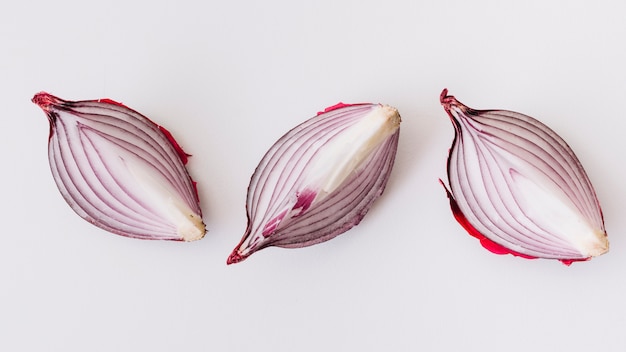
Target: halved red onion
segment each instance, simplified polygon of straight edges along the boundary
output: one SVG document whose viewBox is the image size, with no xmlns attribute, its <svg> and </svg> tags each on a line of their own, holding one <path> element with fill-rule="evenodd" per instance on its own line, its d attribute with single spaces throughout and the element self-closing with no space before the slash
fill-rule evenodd
<svg viewBox="0 0 626 352">
<path fill-rule="evenodd" d="M 185 167 L 187 156 L 168 131 L 137 112 L 119 103 L 107 99 L 84 101 L 66 101 L 43 92 L 35 95 L 32 101 L 46 113 L 50 124 L 49 145 L 49 160 L 52 173 L 59 190 L 66 201 L 77 214 L 89 222 L 109 232 L 133 238 L 190 241 L 201 239 L 205 233 L 196 187 Z"/>
<path fill-rule="evenodd" d="M 329 240 L 357 225 L 365 215 L 375 199 L 383 193 L 394 162 L 399 136 L 400 116 L 395 108 L 378 104 L 359 104 L 351 105 L 339 104 L 329 108 L 291 130 L 276 142 L 266 154 L 254 172 L 248 189 L 247 204 L 248 226 L 241 241 L 228 258 L 227 264 L 240 262 L 258 250 L 271 246 L 290 248 L 305 247 Z"/>
<path fill-rule="evenodd" d="M 494 253 L 503 254 L 507 253 L 527 258 L 540 258 L 557 259 L 568 265 L 575 261 L 585 260 L 607 252 L 609 245 L 600 206 L 593 187 L 580 162 L 566 142 L 547 126 L 533 118 L 519 113 L 501 110 L 474 110 L 462 104 L 444 88 L 440 99 L 455 128 L 455 136 L 449 154 L 447 167 L 450 190 L 446 189 L 455 218 L 472 235 L 480 239 L 482 245 Z"/>
</svg>

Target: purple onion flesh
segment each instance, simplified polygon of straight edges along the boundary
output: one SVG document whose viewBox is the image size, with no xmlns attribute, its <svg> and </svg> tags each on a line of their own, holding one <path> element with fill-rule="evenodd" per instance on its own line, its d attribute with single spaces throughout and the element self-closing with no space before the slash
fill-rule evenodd
<svg viewBox="0 0 626 352">
<path fill-rule="evenodd" d="M 32 101 L 46 113 L 50 124 L 49 146 L 49 162 L 54 179 L 61 194 L 73 210 L 85 220 L 109 232 L 133 238 L 190 241 L 202 238 L 206 234 L 196 188 L 185 167 L 187 157 L 168 131 L 137 112 L 111 100 L 67 101 L 43 92 L 35 95 Z"/>
<path fill-rule="evenodd" d="M 547 126 L 533 118 L 516 112 L 501 110 L 474 110 L 462 104 L 444 90 L 441 95 L 441 103 L 448 114 L 455 129 L 455 136 L 449 154 L 447 166 L 449 185 L 448 195 L 453 213 L 458 222 L 472 235 L 480 239 L 482 245 L 494 253 L 503 254 L 507 253 L 527 258 L 543 258 L 559 260 L 568 265 L 575 261 L 582 261 L 607 252 L 609 246 L 601 209 L 593 187 L 580 162 L 566 142 Z"/>
<path fill-rule="evenodd" d="M 338 104 L 297 126 L 282 137 L 271 147 L 255 170 L 249 186 L 246 204 L 248 223 L 244 236 L 227 260 L 228 264 L 240 262 L 258 250 L 271 246 L 290 248 L 305 247 L 329 240 L 357 225 L 365 215 L 373 203 L 383 192 L 393 165 L 398 144 L 400 117 L 396 109 L 380 104 L 360 104 L 352 105 Z"/>
</svg>

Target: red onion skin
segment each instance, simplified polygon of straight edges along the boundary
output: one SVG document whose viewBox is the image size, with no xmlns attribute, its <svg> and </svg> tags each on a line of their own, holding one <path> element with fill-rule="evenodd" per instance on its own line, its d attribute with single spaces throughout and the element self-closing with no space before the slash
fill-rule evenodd
<svg viewBox="0 0 626 352">
<path fill-rule="evenodd" d="M 527 259 L 537 259 L 538 257 L 533 256 L 517 252 L 511 249 L 505 247 L 495 242 L 488 238 L 474 227 L 467 219 L 459 207 L 452 193 L 447 187 L 442 180 L 439 180 L 445 190 L 450 203 L 451 210 L 456 221 L 472 236 L 478 239 L 483 247 L 493 253 L 501 255 L 509 254 Z M 454 148 L 461 133 L 461 128 L 456 120 L 449 111 L 446 105 L 453 104 L 461 104 L 452 96 L 448 96 L 448 92 L 445 88 L 441 94 L 440 99 L 441 103 L 446 109 L 455 128 L 455 135 L 452 144 L 447 162 L 448 177 L 451 178 L 451 149 Z M 558 259 L 559 261 L 568 266 L 577 261 L 586 261 L 592 258 L 590 257 L 578 259 Z M 469 111 L 478 115 L 481 111 L 465 107 Z M 600 206 L 596 203 L 601 218 L 603 219 L 602 212 Z"/>
<path fill-rule="evenodd" d="M 318 116 L 324 113 L 330 112 L 336 110 L 347 107 L 354 106 L 362 105 L 366 105 L 368 103 L 360 103 L 346 104 L 342 102 L 340 102 L 336 104 L 328 107 L 324 109 L 324 110 L 317 113 Z"/>
<path fill-rule="evenodd" d="M 535 257 L 520 253 L 507 248 L 487 238 L 472 226 L 460 210 L 452 194 L 445 185 L 442 180 L 439 180 L 446 192 L 454 218 L 470 235 L 478 239 L 483 247 L 493 253 L 501 255 L 510 254 L 528 259 L 538 259 Z"/>
<path fill-rule="evenodd" d="M 451 193 L 444 184 L 442 180 L 439 180 L 445 190 L 450 203 L 451 210 L 455 219 L 469 234 L 479 240 L 482 247 L 495 254 L 502 255 L 511 254 L 511 255 L 527 259 L 539 259 L 539 258 L 520 253 L 507 248 L 489 239 L 473 227 L 466 218 L 459 208 Z M 568 266 L 574 262 L 583 261 L 588 261 L 590 258 L 584 259 L 563 259 L 559 261 Z"/>
</svg>

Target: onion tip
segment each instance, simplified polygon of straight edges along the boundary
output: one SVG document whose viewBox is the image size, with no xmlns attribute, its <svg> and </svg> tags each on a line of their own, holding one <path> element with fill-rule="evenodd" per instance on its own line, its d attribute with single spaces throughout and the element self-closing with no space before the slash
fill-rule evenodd
<svg viewBox="0 0 626 352">
<path fill-rule="evenodd" d="M 242 256 L 238 251 L 238 249 L 235 249 L 229 256 L 227 259 L 227 265 L 235 264 L 240 262 L 246 259 L 248 257 L 246 256 Z"/>
</svg>

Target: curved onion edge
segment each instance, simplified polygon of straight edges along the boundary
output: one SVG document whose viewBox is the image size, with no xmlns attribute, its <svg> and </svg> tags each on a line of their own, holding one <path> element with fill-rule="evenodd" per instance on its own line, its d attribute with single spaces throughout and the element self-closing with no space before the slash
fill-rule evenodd
<svg viewBox="0 0 626 352">
<path fill-rule="evenodd" d="M 495 242 L 487 237 L 475 228 L 467 219 L 459 207 L 452 193 L 443 180 L 439 179 L 439 182 L 445 190 L 450 206 L 452 213 L 456 221 L 472 236 L 478 240 L 482 247 L 495 254 L 502 255 L 508 254 L 526 259 L 542 259 L 539 257 L 533 256 L 515 251 Z M 460 128 L 455 118 L 447 107 L 445 109 L 455 128 L 455 134 L 449 152 L 448 158 L 446 163 L 448 178 L 450 178 L 451 149 L 456 145 L 460 132 Z M 570 266 L 573 262 L 589 261 L 592 257 L 568 259 L 557 259 L 566 266 Z M 453 99 L 460 104 L 453 96 L 448 96 L 448 88 L 442 90 L 440 97 L 440 103 L 445 106 L 449 99 Z M 475 110 L 466 107 L 468 110 L 478 112 L 483 110 Z M 601 209 L 598 206 L 600 213 L 600 217 L 603 218 Z"/>
<path fill-rule="evenodd" d="M 191 194 L 187 193 L 190 201 L 197 220 L 197 233 L 191 238 L 175 236 L 171 237 L 162 235 L 155 237 L 147 234 L 143 235 L 136 232 L 128 233 L 121 229 L 102 221 L 91 215 L 88 210 L 83 210 L 79 200 L 75 199 L 63 183 L 64 181 L 60 180 L 55 176 L 55 181 L 66 201 L 75 212 L 84 219 L 96 226 L 113 233 L 127 237 L 142 239 L 161 239 L 179 241 L 190 241 L 201 239 L 206 232 L 199 203 L 197 184 L 190 176 L 184 165 L 186 165 L 190 155 L 185 152 L 169 131 L 136 111 L 119 102 L 107 98 L 94 100 L 70 101 L 59 98 L 45 92 L 39 92 L 32 98 L 32 102 L 39 106 L 47 115 L 49 122 L 49 134 L 48 139 L 50 146 L 55 132 L 55 128 L 60 112 L 64 111 L 69 114 L 89 114 L 85 112 L 74 112 L 74 108 L 80 109 L 85 104 L 95 111 L 90 114 L 95 114 L 100 109 L 107 109 L 126 116 L 139 125 L 144 125 L 156 135 L 161 134 L 160 148 L 171 148 L 170 162 L 181 162 L 177 168 L 182 173 L 178 176 L 188 180 L 181 180 L 183 184 L 189 182 L 187 188 Z M 54 152 L 50 149 L 50 161 L 54 177 L 58 171 L 53 158 Z"/>
<path fill-rule="evenodd" d="M 309 212 L 305 212 L 310 204 L 302 206 L 302 213 L 292 217 L 298 220 L 290 222 L 286 225 L 281 224 L 282 228 L 266 240 L 243 255 L 238 251 L 259 225 L 254 225 L 254 207 L 250 206 L 252 199 L 257 199 L 256 190 L 259 185 L 259 174 L 268 163 L 267 159 L 274 158 L 281 148 L 281 143 L 285 141 L 291 141 L 301 127 L 311 124 L 312 118 L 295 127 L 280 138 L 267 152 L 253 174 L 248 191 L 248 197 L 246 209 L 248 224 L 244 235 L 227 260 L 227 264 L 232 264 L 240 262 L 259 250 L 272 246 L 287 248 L 299 248 L 325 242 L 345 232 L 359 224 L 368 211 L 375 200 L 383 193 L 391 171 L 395 158 L 399 134 L 399 129 L 375 152 L 364 161 L 361 170 L 377 165 L 380 169 L 379 174 L 361 172 L 359 177 L 346 178 L 339 188 L 319 203 Z M 334 220 L 330 221 L 326 218 L 316 219 L 323 224 L 312 230 L 303 234 L 301 233 L 294 238 L 290 238 L 289 231 L 293 228 L 297 233 L 308 225 L 299 226 L 297 221 L 314 219 L 316 215 L 327 213 L 334 205 L 324 206 L 324 202 L 346 203 L 342 210 L 352 209 L 348 211 L 332 213 Z M 364 106 L 380 106 L 380 104 L 359 103 L 355 104 L 338 103 L 317 113 L 317 116 L 345 108 Z M 299 196 L 298 201 L 294 208 L 303 204 Z M 351 192 L 356 188 L 362 190 L 357 192 Z M 385 154 L 385 158 L 380 158 L 380 154 Z"/>
</svg>

